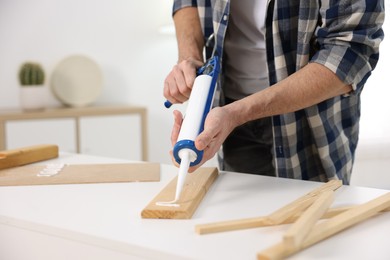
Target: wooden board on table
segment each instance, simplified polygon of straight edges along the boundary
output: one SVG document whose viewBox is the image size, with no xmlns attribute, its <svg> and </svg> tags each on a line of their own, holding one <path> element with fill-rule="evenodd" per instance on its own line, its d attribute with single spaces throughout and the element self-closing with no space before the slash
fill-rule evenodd
<svg viewBox="0 0 390 260">
<path fill-rule="evenodd" d="M 34 185 L 68 184 L 106 183 L 127 182 L 134 182 L 138 181 L 142 182 L 151 181 L 160 181 L 160 165 L 156 163 L 127 163 L 125 164 L 100 164 L 66 165 L 62 168 L 58 174 L 51 176 L 39 176 L 39 174 L 47 165 L 29 165 L 2 170 L 0 170 L 0 186 L 11 186 Z"/>
<path fill-rule="evenodd" d="M 3 169 L 15 167 L 24 165 L 36 162 L 50 159 L 58 157 L 59 152 L 57 151 L 59 150 L 57 145 L 47 144 L 41 144 L 43 145 L 38 145 L 25 147 L 11 150 L 0 151 L 0 170 Z"/>
<path fill-rule="evenodd" d="M 172 201 L 175 196 L 177 177 L 172 180 L 146 207 L 141 213 L 142 218 L 167 219 L 190 219 L 212 184 L 218 176 L 218 169 L 214 167 L 210 167 L 206 168 L 200 168 L 193 173 L 187 174 L 184 186 L 180 198 L 178 202 L 179 206 L 178 207 L 164 206 L 156 205 L 156 202 L 161 202 Z"/>
</svg>

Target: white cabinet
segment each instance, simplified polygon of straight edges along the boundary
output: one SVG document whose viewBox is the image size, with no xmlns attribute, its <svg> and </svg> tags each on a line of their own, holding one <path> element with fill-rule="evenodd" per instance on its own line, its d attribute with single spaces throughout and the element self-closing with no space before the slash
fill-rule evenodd
<svg viewBox="0 0 390 260">
<path fill-rule="evenodd" d="M 40 119 L 38 120 L 24 120 L 7 122 L 5 126 L 5 130 L 7 138 L 6 141 L 6 148 L 11 149 L 27 146 L 41 144 L 56 144 L 59 148 L 62 151 L 75 153 L 77 150 L 76 146 L 75 121 L 71 119 Z"/>
<path fill-rule="evenodd" d="M 140 126 L 141 124 L 141 119 L 139 115 L 118 115 L 116 116 L 104 116 L 86 117 L 80 118 L 80 137 L 81 153 L 90 154 L 108 157 L 136 160 L 142 160 L 142 135 Z"/>
<path fill-rule="evenodd" d="M 0 150 L 11 149 L 32 145 L 41 144 L 58 144 L 60 151 L 81 153 L 116 158 L 143 161 L 147 161 L 146 113 L 146 109 L 142 107 L 122 106 L 108 106 L 104 107 L 70 108 L 50 109 L 39 111 L 0 111 Z"/>
</svg>

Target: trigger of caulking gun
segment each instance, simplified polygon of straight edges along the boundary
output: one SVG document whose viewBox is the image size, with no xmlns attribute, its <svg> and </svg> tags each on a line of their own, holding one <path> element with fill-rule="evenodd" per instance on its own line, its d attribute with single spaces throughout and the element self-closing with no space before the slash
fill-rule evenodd
<svg viewBox="0 0 390 260">
<path fill-rule="evenodd" d="M 179 199 L 185 180 L 186 175 L 190 166 L 195 166 L 201 162 L 203 155 L 203 151 L 198 150 L 195 146 L 195 139 L 203 130 L 205 119 L 212 106 L 213 101 L 216 88 L 216 83 L 219 72 L 219 61 L 218 56 L 212 56 L 205 64 L 205 65 L 198 69 L 196 79 L 195 79 L 188 103 L 185 116 L 180 130 L 177 142 L 173 149 L 173 154 L 176 161 L 180 165 L 175 196 L 175 200 L 168 202 L 158 202 L 157 205 L 178 206 L 176 203 Z M 172 104 L 166 100 L 165 105 L 168 109 Z"/>
</svg>

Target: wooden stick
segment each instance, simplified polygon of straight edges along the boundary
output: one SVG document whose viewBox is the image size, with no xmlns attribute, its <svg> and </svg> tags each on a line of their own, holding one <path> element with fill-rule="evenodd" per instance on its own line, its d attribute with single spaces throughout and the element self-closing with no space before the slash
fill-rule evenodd
<svg viewBox="0 0 390 260">
<path fill-rule="evenodd" d="M 280 224 L 290 217 L 307 208 L 316 198 L 320 194 L 326 191 L 334 191 L 338 189 L 338 188 L 342 186 L 342 181 L 338 180 L 331 180 L 303 196 L 290 203 L 269 215 L 269 219 L 276 224 Z"/>
<path fill-rule="evenodd" d="M 45 160 L 54 158 L 58 157 L 58 145 L 36 145 L 34 146 L 24 147 L 22 148 L 0 152 L 3 158 L 0 166 L 0 170 L 3 169 L 14 167 Z"/>
<path fill-rule="evenodd" d="M 274 224 L 270 222 L 268 218 L 265 216 L 263 217 L 259 217 L 243 219 L 223 221 L 219 222 L 203 224 L 199 224 L 195 226 L 195 232 L 201 235 L 222 232 L 245 229 L 261 227 L 270 226 L 274 225 Z"/>
<path fill-rule="evenodd" d="M 321 219 L 328 219 L 338 215 L 342 213 L 355 207 L 357 206 L 345 206 L 347 207 L 343 207 L 331 208 L 323 215 Z M 283 224 L 288 224 L 293 223 L 299 218 L 301 214 L 297 214 L 297 215 L 290 218 L 286 220 Z M 390 211 L 390 207 L 380 211 L 382 212 L 386 212 Z"/>
<path fill-rule="evenodd" d="M 286 246 L 294 248 L 300 246 L 318 220 L 321 218 L 328 209 L 332 203 L 334 199 L 334 191 L 326 191 L 318 196 L 318 199 L 305 211 L 303 213 L 298 219 L 288 230 L 285 234 L 283 238 L 284 242 Z"/>
<path fill-rule="evenodd" d="M 304 241 L 302 245 L 294 248 L 288 247 L 282 242 L 266 249 L 258 254 L 257 258 L 261 260 L 266 259 L 268 260 L 283 259 L 299 251 L 323 240 L 347 228 L 365 220 L 378 213 L 390 207 L 390 192 L 361 205 L 352 208 L 326 221 L 320 223 L 315 226 L 312 231 Z"/>
<path fill-rule="evenodd" d="M 205 224 L 200 224 L 195 227 L 196 232 L 201 235 L 222 232 L 238 230 L 254 228 L 265 227 L 269 226 L 273 226 L 276 224 L 271 223 L 267 217 L 263 216 L 264 217 L 245 218 L 247 219 L 231 220 L 218 222 Z M 356 206 L 348 206 L 350 207 L 345 207 L 331 208 L 323 215 L 321 219 L 325 219 L 333 217 L 338 215 Z M 281 224 L 288 224 L 293 223 L 302 215 L 300 213 L 287 219 Z M 390 211 L 390 208 L 388 208 L 380 212 Z"/>
<path fill-rule="evenodd" d="M 287 219 L 306 210 L 309 206 L 313 204 L 313 202 L 317 199 L 317 195 L 313 195 L 315 196 L 305 198 L 305 199 L 300 200 L 300 199 L 293 202 L 279 209 L 267 216 L 269 222 L 274 224 L 275 225 L 281 224 Z"/>
<path fill-rule="evenodd" d="M 252 218 L 241 220 L 237 220 L 213 223 L 196 225 L 194 230 L 199 234 L 203 234 L 236 230 L 241 229 L 251 228 L 265 226 L 276 225 L 286 223 L 286 220 L 291 218 L 295 215 L 300 213 L 314 202 L 316 196 L 326 191 L 333 191 L 337 189 L 342 186 L 342 182 L 338 180 L 331 180 L 303 196 L 290 203 L 267 216 L 256 218 Z"/>
<path fill-rule="evenodd" d="M 40 175 L 40 173 L 49 167 L 49 165 L 28 165 L 0 170 L 0 186 L 45 185 L 68 184 L 106 183 L 134 182 L 138 181 L 139 182 L 160 181 L 160 164 L 156 163 L 124 163 L 102 164 L 74 164 L 68 165 L 54 164 L 53 167 L 58 166 L 58 173 L 49 177 Z"/>
<path fill-rule="evenodd" d="M 164 188 L 160 192 L 141 212 L 141 218 L 176 219 L 190 219 L 194 213 L 209 189 L 218 176 L 219 174 L 218 169 L 214 167 L 201 167 L 191 174 L 187 174 L 184 188 L 179 201 L 178 207 L 156 205 L 157 202 L 173 200 L 176 190 L 177 176 Z"/>
</svg>

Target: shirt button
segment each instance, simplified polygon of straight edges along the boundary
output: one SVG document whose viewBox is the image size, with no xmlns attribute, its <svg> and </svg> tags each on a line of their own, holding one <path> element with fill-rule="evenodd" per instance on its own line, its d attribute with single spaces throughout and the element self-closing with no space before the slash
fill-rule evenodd
<svg viewBox="0 0 390 260">
<path fill-rule="evenodd" d="M 226 15 L 224 15 L 223 18 L 224 21 L 227 21 L 228 20 L 228 16 Z"/>
</svg>

